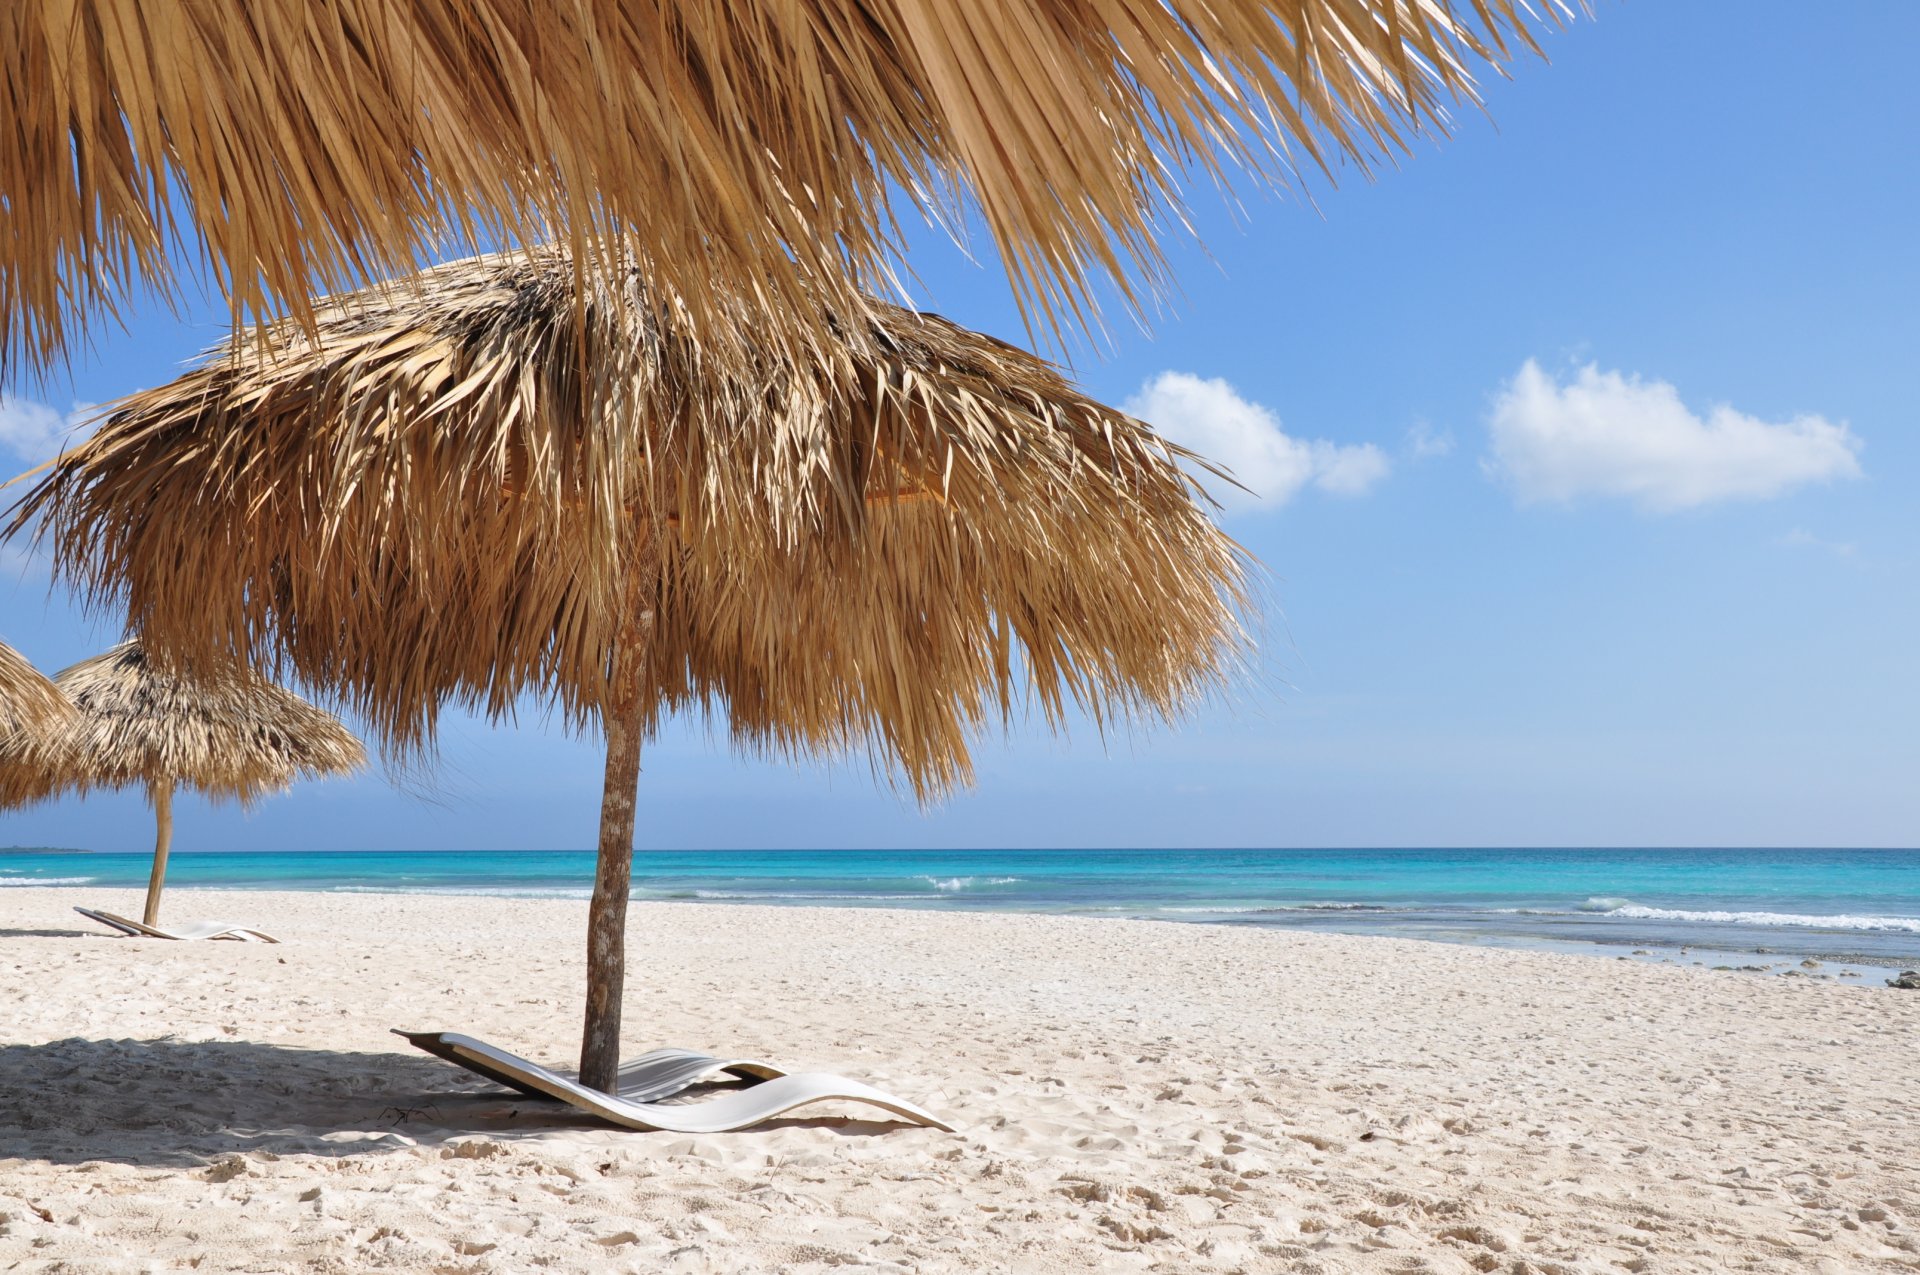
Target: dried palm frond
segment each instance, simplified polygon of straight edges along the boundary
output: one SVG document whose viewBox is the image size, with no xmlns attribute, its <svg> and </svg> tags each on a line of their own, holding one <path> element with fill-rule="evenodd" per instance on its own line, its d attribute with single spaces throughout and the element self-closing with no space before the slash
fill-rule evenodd
<svg viewBox="0 0 1920 1275">
<path fill-rule="evenodd" d="M 55 686 L 15 649 L 0 642 L 0 748 L 10 748 L 4 743 L 22 731 L 34 731 L 53 726 L 73 716 L 73 707 Z"/>
<path fill-rule="evenodd" d="M 185 784 L 213 798 L 250 802 L 267 793 L 286 789 L 297 779 L 350 773 L 366 764 L 364 747 L 337 719 L 281 687 L 230 670 L 215 676 L 184 678 L 154 670 L 138 642 L 128 641 L 61 671 L 53 683 L 74 707 L 62 724 L 15 738 L 0 769 L 0 806 L 11 806 L 70 792 L 160 784 Z"/>
<path fill-rule="evenodd" d="M 1197 459 L 1076 391 L 1040 359 L 935 317 L 868 302 L 851 318 L 825 306 L 816 321 L 837 340 L 803 361 L 787 345 L 704 341 L 676 297 L 632 263 L 580 272 L 563 250 L 467 259 L 426 273 L 410 292 L 339 297 L 319 310 L 317 338 L 291 325 L 119 406 L 23 500 L 16 529 L 40 514 L 54 537 L 56 571 L 83 584 L 96 604 L 123 605 L 153 651 L 190 664 L 236 658 L 289 668 L 359 708 L 392 750 L 426 748 L 443 705 L 460 702 L 503 717 L 527 691 L 552 696 L 574 722 L 601 725 L 608 751 L 599 862 L 591 912 L 584 1083 L 605 1087 L 614 1077 L 640 739 L 676 710 L 722 711 L 741 746 L 790 755 L 862 746 L 926 797 L 968 778 L 972 733 L 1030 703 L 1056 728 L 1075 706 L 1096 718 L 1174 715 L 1225 678 L 1240 649 L 1244 558 L 1211 521 L 1183 465 Z M 755 310 L 742 304 L 734 318 L 750 337 Z"/>
<path fill-rule="evenodd" d="M 187 234 L 240 316 L 283 303 L 304 323 L 309 296 L 406 269 L 453 240 L 476 246 L 559 235 L 579 250 L 622 237 L 706 326 L 709 285 L 762 302 L 755 326 L 769 340 L 777 320 L 811 317 L 805 296 L 853 311 L 852 284 L 873 284 L 893 241 L 895 198 L 950 221 L 956 194 L 976 205 L 1023 300 L 1047 328 L 1089 313 L 1090 286 L 1104 275 L 1137 301 L 1131 276 L 1159 285 L 1158 230 L 1180 216 L 1180 172 L 1240 166 L 1284 183 L 1295 160 L 1326 169 L 1399 151 L 1421 132 L 1445 132 L 1448 103 L 1476 100 L 1474 70 L 1535 46 L 1535 27 L 1570 17 L 1570 1 L 1408 0 L 33 0 L 0 9 L 0 377 L 55 361 L 92 316 L 119 310 L 138 283 L 169 292 L 175 241 Z"/>
<path fill-rule="evenodd" d="M 199 664 L 239 658 L 339 691 L 398 752 L 427 746 L 448 702 L 503 716 L 524 691 L 550 692 L 576 723 L 596 716 L 622 625 L 651 611 L 643 730 L 685 707 L 722 706 L 739 744 L 784 754 L 869 746 L 925 794 L 965 780 L 973 729 L 1027 701 L 1057 723 L 1074 704 L 1100 718 L 1142 710 L 1171 715 L 1227 672 L 1236 641 L 1242 564 L 1179 466 L 1187 454 L 1134 421 L 1079 394 L 1045 361 L 936 317 L 874 304 L 867 331 L 847 331 L 827 363 L 698 340 L 669 295 L 634 268 L 582 297 L 566 253 L 471 258 L 426 272 L 414 293 L 349 295 L 321 307 L 318 343 L 285 324 L 268 351 L 228 350 L 168 385 L 126 399 L 22 501 L 22 520 L 44 514 L 59 572 L 129 618 L 157 656 Z"/>
</svg>

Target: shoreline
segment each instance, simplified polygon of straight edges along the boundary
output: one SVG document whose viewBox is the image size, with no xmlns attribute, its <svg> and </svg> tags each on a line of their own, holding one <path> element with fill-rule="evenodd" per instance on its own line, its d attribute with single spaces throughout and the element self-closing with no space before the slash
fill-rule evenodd
<svg viewBox="0 0 1920 1275">
<path fill-rule="evenodd" d="M 1912 1270 L 1920 1253 L 1920 1118 L 1908 1094 L 1920 995 L 1809 979 L 1725 977 L 1685 967 L 1384 938 L 1022 914 L 634 903 L 626 1003 L 628 1053 L 672 1043 L 851 1075 L 933 1108 L 961 1129 L 953 1136 L 860 1118 L 851 1109 L 711 1138 L 622 1133 L 504 1094 L 397 1041 L 388 1028 L 463 1030 L 541 1062 L 567 1064 L 577 1043 L 586 905 L 570 901 L 248 891 L 170 891 L 170 920 L 232 917 L 278 933 L 281 946 L 108 938 L 67 909 L 135 893 L 45 887 L 0 895 L 0 1189 L 0 1261 L 104 1271 L 310 1269 L 796 1272 L 1311 1271 L 1381 1275 L 1399 1271 L 1774 1272 Z"/>
<path fill-rule="evenodd" d="M 1371 929 L 1299 924 L 1297 918 L 1322 912 L 1326 905 L 1278 906 L 1270 910 L 1297 923 L 1250 920 L 1245 909 L 1213 911 L 1188 905 L 1172 909 L 1181 915 L 1154 914 L 1153 909 L 1110 905 L 1054 908 L 998 904 L 951 895 L 911 901 L 882 898 L 829 898 L 661 897 L 637 885 L 629 906 L 662 903 L 692 906 L 875 911 L 938 915 L 1060 916 L 1102 921 L 1134 921 L 1359 938 L 1385 938 L 1474 949 L 1544 952 L 1799 977 L 1871 979 L 1882 972 L 1920 968 L 1920 939 L 1911 954 L 1860 952 L 1841 945 L 1785 947 L 1710 941 L 1716 936 L 1710 925 L 1699 926 L 1700 939 L 1664 940 L 1643 935 L 1559 937 L 1548 934 L 1520 935 L 1465 928 L 1478 913 L 1462 912 L 1451 932 L 1395 932 L 1395 926 L 1375 921 Z M 517 902 L 586 902 L 589 886 L 516 888 L 491 885 L 439 885 L 402 889 L 342 882 L 325 885 L 174 885 L 166 896 L 224 893 L 242 896 L 281 893 L 347 897 L 439 898 Z M 143 895 L 144 889 L 56 879 L 46 882 L 0 882 L 0 901 L 12 893 L 71 890 Z M 1837 938 L 1850 931 L 1820 931 L 1810 926 L 1797 934 L 1811 941 L 1817 933 Z M 1377 919 L 1383 911 L 1365 910 Z"/>
</svg>

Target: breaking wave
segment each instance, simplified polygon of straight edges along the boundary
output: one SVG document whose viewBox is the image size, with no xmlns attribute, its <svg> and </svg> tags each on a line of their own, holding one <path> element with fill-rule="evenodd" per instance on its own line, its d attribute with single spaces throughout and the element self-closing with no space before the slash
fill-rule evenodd
<svg viewBox="0 0 1920 1275">
<path fill-rule="evenodd" d="M 918 879 L 926 882 L 935 889 L 942 892 L 959 892 L 979 886 L 993 886 L 1018 883 L 1022 878 L 1014 877 L 991 877 L 983 878 L 971 876 L 946 878 L 924 876 Z"/>
<path fill-rule="evenodd" d="M 1345 902 L 1317 902 L 1297 904 L 1230 905 L 1162 905 L 1153 910 L 1168 913 L 1220 914 L 1279 914 L 1301 912 L 1337 912 L 1385 913 L 1415 910 L 1409 908 L 1376 904 Z"/>
<path fill-rule="evenodd" d="M 1892 933 L 1920 933 L 1920 916 L 1857 916 L 1846 911 L 1826 916 L 1805 912 L 1719 912 L 1689 908 L 1653 908 L 1625 899 L 1588 899 L 1579 910 L 1636 922 L 1695 922 L 1709 926 L 1764 926 L 1791 929 L 1878 929 Z"/>
<path fill-rule="evenodd" d="M 813 901 L 910 901 L 922 899 L 926 896 L 907 894 L 876 894 L 833 892 L 790 892 L 770 891 L 694 889 L 664 894 L 658 897 L 667 898 L 738 901 L 751 902 L 786 901 L 808 902 Z"/>
<path fill-rule="evenodd" d="M 588 899 L 591 895 L 591 887 L 586 885 L 571 886 L 454 884 L 435 884 L 423 885 L 394 883 L 390 884 L 353 884 L 327 885 L 319 888 L 328 893 L 373 894 L 420 894 L 446 896 L 466 896 L 532 899 Z M 280 883 L 269 883 L 266 888 L 291 889 L 314 888 Z M 218 888 L 244 888 L 233 886 L 223 886 Z"/>
<path fill-rule="evenodd" d="M 1920 933 L 1920 918 L 1849 914 L 1817 915 L 1755 911 L 1727 911 L 1654 908 L 1621 901 L 1622 905 L 1604 910 L 1601 914 L 1626 919 L 1670 921 L 1772 927 Z"/>
</svg>

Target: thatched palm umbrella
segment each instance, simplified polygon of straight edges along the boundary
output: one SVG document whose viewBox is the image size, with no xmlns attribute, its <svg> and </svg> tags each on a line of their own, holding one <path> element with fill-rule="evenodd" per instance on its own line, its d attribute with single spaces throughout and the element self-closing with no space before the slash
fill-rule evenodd
<svg viewBox="0 0 1920 1275">
<path fill-rule="evenodd" d="M 188 678 L 155 670 L 138 641 L 128 641 L 61 671 L 53 682 L 77 709 L 63 724 L 17 735 L 0 764 L 0 806 L 13 806 L 66 793 L 138 785 L 144 787 L 157 816 L 156 846 L 143 920 L 156 925 L 172 833 L 172 795 L 182 783 L 216 799 L 237 799 L 245 805 L 298 779 L 350 773 L 366 764 L 363 745 L 338 720 L 281 687 L 234 670 Z"/>
<path fill-rule="evenodd" d="M 928 796 L 970 778 L 969 735 L 1029 704 L 1058 727 L 1075 707 L 1101 722 L 1175 714 L 1227 674 L 1240 652 L 1243 557 L 1210 519 L 1181 465 L 1193 459 L 1134 420 L 1077 393 L 1049 363 L 939 318 L 875 304 L 854 324 L 826 315 L 839 340 L 814 363 L 737 343 L 711 348 L 691 334 L 673 297 L 632 267 L 581 295 L 571 261 L 559 251 L 476 258 L 429 271 L 413 292 L 342 297 L 321 310 L 319 342 L 283 325 L 269 350 L 231 348 L 169 385 L 128 398 L 23 501 L 16 527 L 39 514 L 56 541 L 55 570 L 130 617 L 155 650 L 194 661 L 237 657 L 291 668 L 312 685 L 335 688 L 400 752 L 429 747 L 441 707 L 457 701 L 501 717 L 524 691 L 552 697 L 572 722 L 604 729 L 607 755 L 598 870 L 590 919 L 588 1016 L 582 1075 L 606 1084 L 617 1061 L 623 942 L 640 743 L 669 713 L 724 710 L 735 742 L 750 750 L 803 755 L 866 746 L 874 763 Z"/>
<path fill-rule="evenodd" d="M 0 641 L 0 758 L 10 746 L 10 741 L 19 733 L 51 727 L 73 716 L 73 706 L 57 688 L 14 648 Z"/>
<path fill-rule="evenodd" d="M 178 234 L 196 232 L 210 273 L 240 312 L 280 299 L 304 319 L 309 295 L 411 267 L 450 238 L 622 235 L 704 319 L 710 291 L 777 299 L 757 317 L 761 339 L 810 285 L 851 309 L 850 280 L 875 278 L 894 240 L 894 196 L 944 220 L 970 195 L 1023 294 L 1050 322 L 1083 309 L 1095 277 L 1160 270 L 1154 238 L 1169 213 L 1178 225 L 1182 169 L 1243 167 L 1284 183 L 1295 159 L 1325 169 L 1403 151 L 1417 134 L 1445 132 L 1448 103 L 1475 100 L 1474 71 L 1535 47 L 1535 26 L 1567 17 L 1569 1 L 1470 0 L 501 0 L 32 0 L 0 8 L 0 375 L 20 357 L 44 367 L 91 315 L 116 310 L 141 281 L 168 292 Z"/>
</svg>

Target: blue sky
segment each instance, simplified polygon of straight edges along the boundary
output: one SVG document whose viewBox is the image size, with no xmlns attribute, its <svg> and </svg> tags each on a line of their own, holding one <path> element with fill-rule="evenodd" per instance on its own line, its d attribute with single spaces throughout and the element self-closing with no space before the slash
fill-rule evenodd
<svg viewBox="0 0 1920 1275">
<path fill-rule="evenodd" d="M 1185 725 L 1104 741 L 1084 730 L 1061 742 L 1034 728 L 981 742 L 978 787 L 928 812 L 872 784 L 863 761 L 804 768 L 735 759 L 697 723 L 673 729 L 649 748 L 641 789 L 640 847 L 1256 845 L 1920 845 L 1920 685 L 1910 665 L 1920 626 L 1920 451 L 1914 138 L 1920 95 L 1905 53 L 1920 37 L 1920 7 L 1886 0 L 1823 7 L 1721 0 L 1688 4 L 1607 4 L 1486 91 L 1491 119 L 1463 111 L 1457 135 L 1376 176 L 1315 185 L 1313 204 L 1241 187 L 1238 212 L 1203 186 L 1191 192 L 1203 244 L 1168 240 L 1181 290 L 1145 332 L 1111 309 L 1108 341 L 1066 351 L 1087 388 L 1234 462 L 1264 499 L 1234 503 L 1226 522 L 1271 573 L 1260 678 Z M 178 808 L 178 849 L 585 848 L 594 844 L 600 754 L 531 714 L 516 724 L 455 723 L 433 799 L 397 792 L 380 775 L 306 787 L 249 815 L 188 800 Z M 201 302 L 179 317 L 147 308 L 60 383 L 20 387 L 0 415 L 0 461 L 24 468 L 69 408 L 161 380 L 222 333 L 224 308 Z M 0 585 L 0 633 L 50 671 L 115 641 L 111 619 L 87 620 L 16 557 Z M 963 323 L 1026 341 L 1003 279 L 927 231 L 913 247 L 917 300 Z M 0 842 L 140 850 L 152 835 L 143 801 L 130 793 L 0 815 Z"/>
</svg>

